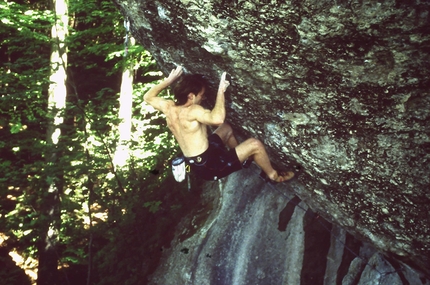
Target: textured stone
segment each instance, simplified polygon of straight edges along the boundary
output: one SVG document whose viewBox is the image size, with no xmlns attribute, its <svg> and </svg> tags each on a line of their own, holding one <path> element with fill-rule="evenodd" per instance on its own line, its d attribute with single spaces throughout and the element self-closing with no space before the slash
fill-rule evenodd
<svg viewBox="0 0 430 285">
<path fill-rule="evenodd" d="M 231 86 L 227 94 L 228 120 L 242 137 L 254 136 L 264 141 L 274 162 L 283 166 L 299 164 L 304 171 L 299 180 L 304 186 L 296 192 L 312 209 L 356 236 L 371 243 L 378 249 L 430 274 L 430 191 L 430 131 L 429 56 L 430 48 L 429 1 L 381 1 L 256 1 L 199 1 L 189 0 L 175 1 L 115 0 L 124 15 L 130 19 L 133 36 L 152 53 L 163 70 L 167 73 L 177 64 L 183 65 L 187 71 L 206 74 L 215 87 L 223 70 L 231 75 Z"/>
<path fill-rule="evenodd" d="M 327 256 L 327 262 L 324 280 L 324 285 L 336 284 L 338 270 L 341 264 L 343 253 L 345 248 L 344 247 L 346 236 L 345 231 L 341 228 L 334 226 L 332 229 L 331 243 L 329 252 Z"/>
<path fill-rule="evenodd" d="M 200 284 L 216 285 L 233 284 L 237 285 L 260 284 L 336 284 L 351 285 L 355 284 L 420 285 L 429 285 L 430 283 L 423 275 L 400 262 L 394 262 L 376 251 L 370 244 L 360 242 L 350 237 L 339 227 L 333 226 L 310 210 L 307 205 L 294 194 L 295 190 L 303 186 L 296 181 L 281 187 L 264 184 L 258 177 L 257 167 L 253 165 L 250 169 L 243 170 L 217 182 L 207 182 L 202 195 L 209 201 L 213 201 L 211 214 L 192 234 L 184 238 L 183 233 L 189 227 L 195 227 L 196 217 L 186 217 L 176 230 L 176 236 L 173 240 L 169 249 L 165 249 L 160 265 L 150 279 L 150 284 L 170 285 L 183 284 Z"/>
<path fill-rule="evenodd" d="M 403 283 L 394 268 L 385 260 L 383 258 L 380 254 L 375 254 L 369 261 L 368 265 L 362 273 L 358 285 L 377 285 L 381 284 L 386 285 L 402 285 Z"/>
</svg>

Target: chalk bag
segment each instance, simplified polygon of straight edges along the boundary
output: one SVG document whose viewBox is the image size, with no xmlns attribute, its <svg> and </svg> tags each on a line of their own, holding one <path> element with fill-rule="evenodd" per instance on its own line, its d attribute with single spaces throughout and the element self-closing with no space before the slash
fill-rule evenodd
<svg viewBox="0 0 430 285">
<path fill-rule="evenodd" d="M 186 164 L 184 156 L 180 156 L 175 158 L 172 160 L 172 169 L 173 175 L 175 179 L 177 182 L 181 182 L 185 180 L 186 176 Z"/>
</svg>

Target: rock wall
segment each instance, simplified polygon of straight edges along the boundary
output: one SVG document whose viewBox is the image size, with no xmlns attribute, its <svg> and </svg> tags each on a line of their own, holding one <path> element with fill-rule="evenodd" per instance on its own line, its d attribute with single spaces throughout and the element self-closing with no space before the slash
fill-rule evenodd
<svg viewBox="0 0 430 285">
<path fill-rule="evenodd" d="M 266 184 L 258 177 L 258 168 L 254 165 L 249 169 L 243 170 L 217 182 L 209 182 L 203 192 L 203 199 L 214 202 L 207 213 L 200 213 L 208 218 L 199 224 L 199 215 L 187 216 L 178 226 L 171 247 L 163 250 L 163 257 L 157 270 L 150 279 L 153 285 L 174 285 L 178 284 L 215 285 L 282 284 L 293 285 L 297 284 L 312 285 L 320 284 L 329 285 L 339 284 L 346 285 L 358 284 L 363 285 L 377 284 L 382 285 L 430 285 L 430 281 L 407 265 L 379 253 L 370 245 L 357 240 L 340 227 L 331 224 L 315 213 L 295 195 L 295 191 L 303 186 L 297 181 L 279 187 Z M 196 229 L 194 233 L 190 234 L 190 229 Z"/>
<path fill-rule="evenodd" d="M 303 170 L 300 180 L 304 187 L 296 189 L 296 193 L 315 212 L 380 250 L 430 274 L 430 175 L 429 73 L 430 29 L 429 2 L 396 0 L 378 1 L 357 0 L 325 1 L 306 0 L 280 1 L 171 0 L 159 1 L 135 0 L 114 0 L 130 23 L 135 38 L 152 53 L 166 74 L 177 64 L 183 65 L 187 71 L 206 74 L 215 87 L 222 71 L 227 71 L 231 76 L 231 86 L 227 95 L 228 120 L 242 137 L 253 136 L 265 142 L 274 162 L 283 167 L 294 164 L 300 165 Z"/>
</svg>

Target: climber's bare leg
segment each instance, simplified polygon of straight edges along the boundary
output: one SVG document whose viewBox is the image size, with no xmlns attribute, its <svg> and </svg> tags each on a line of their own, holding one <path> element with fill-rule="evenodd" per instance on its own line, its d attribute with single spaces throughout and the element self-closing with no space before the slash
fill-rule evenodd
<svg viewBox="0 0 430 285">
<path fill-rule="evenodd" d="M 230 125 L 226 123 L 224 123 L 218 127 L 214 132 L 215 133 L 221 138 L 224 144 L 225 145 L 229 148 L 231 149 L 236 147 L 238 144 L 238 142 L 233 133 L 233 131 Z"/>
<path fill-rule="evenodd" d="M 263 144 L 258 139 L 251 138 L 240 144 L 238 144 L 237 140 L 234 135 L 231 127 L 228 123 L 223 123 L 214 131 L 222 140 L 227 147 L 231 148 L 235 148 L 237 154 L 239 159 L 242 163 L 250 157 L 252 157 L 256 163 L 266 174 L 269 178 L 275 181 L 285 181 L 290 179 L 294 176 L 294 172 L 288 172 L 283 176 L 279 176 L 276 170 L 272 166 L 270 160 Z"/>
<path fill-rule="evenodd" d="M 257 165 L 263 170 L 270 179 L 279 182 L 285 181 L 290 179 L 294 176 L 294 172 L 287 172 L 281 177 L 276 170 L 272 166 L 269 158 L 264 146 L 261 141 L 254 138 L 250 138 L 236 147 L 236 152 L 241 162 L 245 161 L 248 157 L 252 156 Z"/>
</svg>

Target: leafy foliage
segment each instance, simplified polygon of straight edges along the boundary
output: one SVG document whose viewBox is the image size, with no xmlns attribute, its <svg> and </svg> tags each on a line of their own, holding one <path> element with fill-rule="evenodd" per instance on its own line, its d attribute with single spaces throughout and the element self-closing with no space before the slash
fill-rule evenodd
<svg viewBox="0 0 430 285">
<path fill-rule="evenodd" d="M 1 65 L 0 130 L 0 234 L 6 236 L 8 241 L 0 239 L 0 250 L 6 252 L 13 249 L 26 259 L 37 259 L 37 247 L 43 234 L 41 226 L 44 220 L 41 208 L 47 198 L 46 187 L 53 182 L 62 184 L 60 246 L 57 251 L 64 274 L 64 284 L 83 284 L 83 280 L 74 280 L 76 270 L 88 284 L 137 284 L 153 269 L 148 254 L 157 255 L 166 227 L 175 227 L 175 221 L 164 217 L 177 213 L 190 195 L 184 186 L 173 181 L 169 173 L 169 161 L 178 149 L 164 122 L 162 115 L 143 103 L 143 95 L 161 76 L 151 55 L 139 45 L 131 47 L 124 58 L 124 29 L 121 16 L 109 0 L 72 0 L 70 4 L 71 26 L 68 41 L 68 98 L 61 138 L 54 151 L 60 159 L 55 163 L 48 163 L 46 155 L 54 150 L 46 142 L 47 125 L 50 119 L 47 107 L 47 89 L 49 84 L 50 28 L 54 19 L 46 3 L 38 1 L 16 2 L 0 1 L 0 35 L 3 40 L 0 50 Z M 132 64 L 141 83 L 134 84 L 132 119 L 133 133 L 128 145 L 131 157 L 126 168 L 114 169 L 112 155 L 118 143 L 118 95 L 122 69 Z M 9 275 L 10 284 L 25 284 L 21 279 Z M 171 198 L 172 190 L 182 194 L 181 198 Z M 51 177 L 57 177 L 58 181 L 50 181 Z"/>
</svg>

